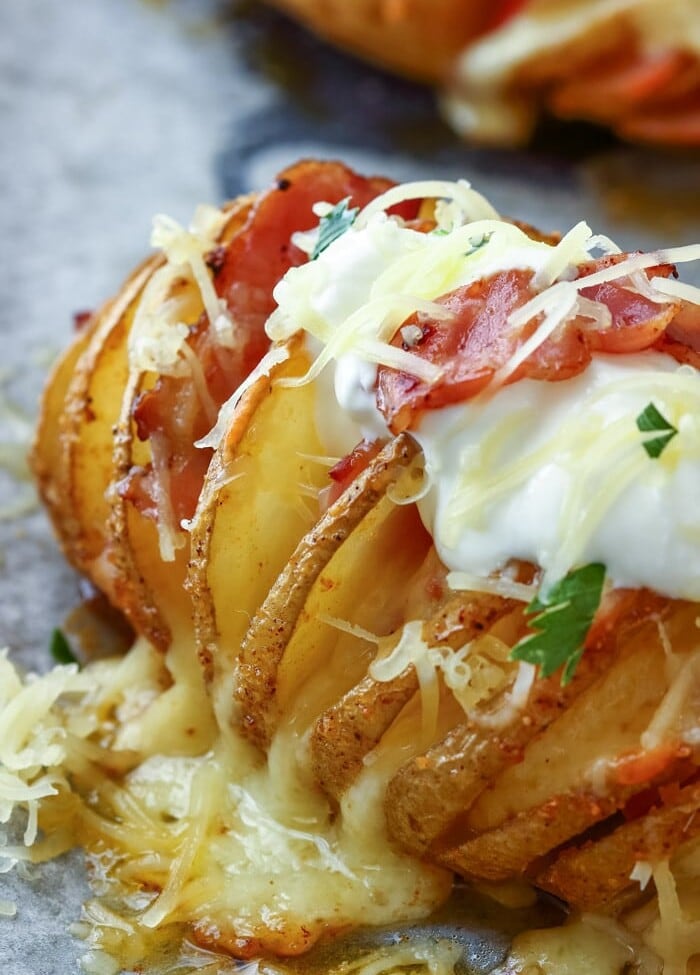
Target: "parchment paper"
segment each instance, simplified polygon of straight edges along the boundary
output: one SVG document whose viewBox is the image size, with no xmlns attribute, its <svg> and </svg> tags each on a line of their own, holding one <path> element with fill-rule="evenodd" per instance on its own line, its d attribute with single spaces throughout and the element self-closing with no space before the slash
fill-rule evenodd
<svg viewBox="0 0 700 975">
<path fill-rule="evenodd" d="M 12 420 L 2 411 L 0 442 L 26 441 L 48 365 L 70 337 L 74 312 L 98 306 L 148 250 L 151 215 L 163 211 L 186 223 L 198 201 L 216 201 L 266 183 L 280 167 L 303 155 L 341 157 L 358 168 L 401 178 L 467 176 L 502 211 L 545 228 L 566 229 L 582 217 L 629 248 L 700 240 L 699 160 L 626 147 L 587 127 L 548 126 L 540 134 L 535 149 L 522 154 L 463 147 L 436 118 L 433 97 L 427 90 L 393 79 L 328 50 L 280 16 L 252 4 L 225 4 L 210 0 L 164 3 L 118 0 L 2 0 L 0 26 L 0 394 L 18 411 Z M 79 600 L 76 578 L 62 562 L 42 512 L 34 510 L 0 524 L 0 640 L 26 668 L 47 669 L 50 632 Z M 79 852 L 25 875 L 0 875 L 0 897 L 16 900 L 17 917 L 0 920 L 0 962 L 7 975 L 65 975 L 76 971 L 84 947 L 67 933 L 87 892 Z M 0 472 L 0 504 L 24 501 L 27 487 Z"/>
</svg>

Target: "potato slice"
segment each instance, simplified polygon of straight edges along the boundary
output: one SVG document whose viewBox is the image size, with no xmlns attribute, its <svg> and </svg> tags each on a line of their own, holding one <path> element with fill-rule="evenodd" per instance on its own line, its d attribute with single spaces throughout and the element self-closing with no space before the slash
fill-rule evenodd
<svg viewBox="0 0 700 975">
<path fill-rule="evenodd" d="M 367 668 L 376 653 L 378 640 L 389 639 L 405 618 L 407 591 L 416 568 L 420 566 L 431 543 L 414 507 L 398 506 L 386 494 L 352 532 L 330 560 L 311 589 L 296 627 L 277 669 L 274 726 L 290 722 L 300 735 L 313 726 L 320 713 L 333 705 L 366 674 Z M 367 564 L 373 565 L 371 588 L 367 584 Z M 311 738 L 313 760 L 314 728 Z M 332 752 L 334 742 L 327 742 Z"/>
<path fill-rule="evenodd" d="M 668 689 L 667 660 L 655 620 L 643 624 L 625 644 L 623 651 L 599 679 L 577 696 L 559 718 L 526 748 L 522 761 L 492 780 L 459 822 L 464 840 L 440 851 L 439 860 L 464 874 L 496 880 L 524 873 L 536 859 L 623 807 L 631 797 L 657 781 L 671 780 L 681 766 L 687 749 L 671 747 L 661 764 L 650 760 L 648 774 L 633 776 L 623 772 L 625 759 L 631 754 L 640 754 L 640 740 Z M 679 652 L 692 646 L 695 609 L 680 605 L 668 627 L 676 638 L 672 643 Z"/>
<path fill-rule="evenodd" d="M 192 529 L 192 557 L 187 585 L 194 601 L 198 650 L 208 680 L 214 683 L 214 694 L 230 720 L 233 701 L 233 674 L 250 621 L 300 539 L 317 520 L 318 493 L 327 483 L 327 469 L 315 458 L 323 452 L 316 428 L 317 389 L 313 383 L 290 387 L 275 382 L 279 379 L 304 375 L 311 361 L 298 340 L 291 340 L 288 359 L 272 368 L 270 376 L 262 376 L 242 395 L 229 428 L 210 466 Z"/>
<path fill-rule="evenodd" d="M 562 688 L 558 672 L 547 679 L 538 678 L 532 687 L 524 714 L 509 712 L 507 690 L 477 708 L 473 720 L 458 724 L 435 746 L 405 764 L 387 787 L 386 810 L 390 832 L 405 849 L 423 856 L 434 848 L 440 850 L 459 842 L 464 829 L 463 817 L 488 785 L 506 769 L 520 762 L 527 745 L 556 721 L 565 709 L 608 668 L 620 653 L 625 633 L 638 625 L 637 621 L 655 611 L 661 614 L 664 603 L 651 594 L 641 591 L 620 591 L 605 617 L 589 633 L 591 645 L 584 655 L 572 681 Z M 524 621 L 520 630 L 512 632 L 511 639 L 515 643 L 523 633 Z"/>
<path fill-rule="evenodd" d="M 106 493 L 113 480 L 112 453 L 112 428 L 118 419 L 128 372 L 126 349 L 126 338 L 142 290 L 162 261 L 158 256 L 146 261 L 132 274 L 114 300 L 108 303 L 98 315 L 86 346 L 73 365 L 74 370 L 63 399 L 64 405 L 58 421 L 59 454 L 52 482 L 54 497 L 60 500 L 59 528 L 67 556 L 73 565 L 92 579 L 109 597 L 113 599 L 113 569 L 104 557 L 108 541 L 106 533 L 109 511 Z M 57 383 L 65 379 L 65 372 L 59 370 L 53 374 Z"/>
<path fill-rule="evenodd" d="M 312 587 L 335 554 L 365 517 L 374 514 L 389 488 L 414 457 L 418 449 L 413 439 L 402 436 L 391 441 L 330 508 L 317 524 L 301 540 L 261 605 L 243 641 L 237 679 L 237 698 L 242 708 L 244 726 L 249 737 L 261 747 L 266 747 L 279 720 L 280 704 L 278 697 L 279 672 L 289 643 Z M 283 672 L 281 691 L 287 701 L 292 695 L 291 691 L 315 665 L 317 650 L 291 651 Z M 356 597 L 368 598 L 367 564 L 364 560 L 360 591 L 354 581 Z M 367 553 L 374 560 L 372 569 L 379 564 L 372 550 L 371 532 L 364 536 L 370 543 Z M 381 600 L 386 596 L 372 586 Z"/>
<path fill-rule="evenodd" d="M 367 674 L 336 703 L 323 712 L 313 728 L 310 744 L 315 777 L 328 794 L 338 799 L 360 772 L 366 755 L 375 748 L 404 707 L 419 690 L 418 676 L 413 665 L 409 665 L 397 678 L 386 682 L 377 681 Z M 423 638 L 428 646 L 447 646 L 457 649 L 489 629 L 499 619 L 512 611 L 514 604 L 497 596 L 464 593 L 454 597 L 423 625 Z M 421 741 L 421 708 L 418 706 L 412 737 L 416 745 Z M 408 606 L 406 611 L 411 618 L 416 608 Z M 404 745 L 403 762 L 408 758 Z M 463 712 L 459 710 L 454 714 L 463 717 Z"/>
<path fill-rule="evenodd" d="M 164 560 L 161 553 L 159 529 L 155 520 L 143 513 L 116 490 L 110 493 L 111 512 L 109 521 L 110 557 L 115 573 L 113 584 L 119 604 L 137 631 L 145 635 L 161 650 L 167 649 L 173 631 L 186 632 L 193 629 L 191 602 L 184 589 L 190 553 L 189 538 L 183 538 L 184 546 L 174 552 L 172 560 Z M 138 441 L 132 414 L 138 397 L 154 383 L 154 375 L 131 369 L 129 373 L 118 422 L 114 431 L 113 478 L 115 485 L 123 481 L 136 464 L 146 468 L 153 460 L 150 440 Z M 182 320 L 195 324 L 204 310 L 198 285 L 190 278 L 176 277 L 169 281 L 161 300 L 177 300 Z M 250 212 L 254 197 L 242 197 L 226 205 L 227 220 L 218 237 L 221 246 L 228 244 L 244 226 Z"/>
<path fill-rule="evenodd" d="M 620 826 L 607 836 L 567 849 L 559 855 L 553 864 L 536 876 L 537 884 L 583 911 L 593 910 L 610 904 L 637 884 L 629 877 L 637 861 L 656 862 L 670 859 L 683 844 L 700 835 L 700 785 L 695 783 L 678 791 L 674 800 L 654 809 L 644 816 Z"/>
</svg>

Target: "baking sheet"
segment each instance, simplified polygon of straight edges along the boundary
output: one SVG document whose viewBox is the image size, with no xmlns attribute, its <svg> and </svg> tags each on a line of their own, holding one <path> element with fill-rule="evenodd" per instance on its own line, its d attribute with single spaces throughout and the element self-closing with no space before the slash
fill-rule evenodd
<svg viewBox="0 0 700 975">
<path fill-rule="evenodd" d="M 301 156 L 341 157 L 361 170 L 401 178 L 466 176 L 504 212 L 545 228 L 566 229 L 584 216 L 594 229 L 611 235 L 624 247 L 649 247 L 700 240 L 700 161 L 697 157 L 626 147 L 591 127 L 544 125 L 532 150 L 515 153 L 463 147 L 437 119 L 431 91 L 389 77 L 326 48 L 281 16 L 254 4 L 197 0 L 162 3 L 126 0 L 3 0 L 0 24 L 0 333 L 4 343 L 0 366 L 0 443 L 27 441 L 48 364 L 70 338 L 73 313 L 99 305 L 147 251 L 152 213 L 165 212 L 186 223 L 197 202 L 217 201 L 268 182 L 278 169 Z M 36 509 L 0 522 L 0 640 L 27 668 L 48 668 L 50 633 L 79 599 L 77 581 L 58 554 L 43 514 Z M 26 875 L 0 875 L 0 896 L 18 903 L 16 918 L 0 920 L 0 960 L 11 975 L 63 975 L 75 971 L 84 947 L 68 933 L 87 891 L 78 852 Z M 28 487 L 0 470 L 0 505 L 29 503 Z M 700 284 L 699 269 L 684 277 Z"/>
</svg>

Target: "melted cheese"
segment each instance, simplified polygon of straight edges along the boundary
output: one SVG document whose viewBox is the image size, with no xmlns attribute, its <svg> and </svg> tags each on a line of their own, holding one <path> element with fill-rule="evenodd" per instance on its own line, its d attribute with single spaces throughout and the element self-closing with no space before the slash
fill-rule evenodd
<svg viewBox="0 0 700 975">
<path fill-rule="evenodd" d="M 340 816 L 308 781 L 307 738 L 284 725 L 272 742 L 267 761 L 226 723 L 218 727 L 188 633 L 183 633 L 164 656 L 140 640 L 124 658 L 92 665 L 80 674 L 71 666 L 23 682 L 5 659 L 0 657 L 0 818 L 5 822 L 17 807 L 26 813 L 25 843 L 33 845 L 33 858 L 53 855 L 79 841 L 93 856 L 103 895 L 86 906 L 87 967 L 100 975 L 139 964 L 147 950 L 194 927 L 204 944 L 234 938 L 273 950 L 301 951 L 319 933 L 361 923 L 390 923 L 427 914 L 448 892 L 452 876 L 398 853 L 387 840 L 382 803 L 388 763 L 369 765 L 343 797 Z M 551 330 L 581 307 L 576 284 L 554 280 L 588 256 L 595 238 L 580 224 L 556 247 L 532 241 L 514 226 L 498 221 L 491 207 L 468 187 L 431 186 L 430 192 L 454 195 L 441 214 L 443 234 L 420 235 L 384 215 L 382 208 L 427 188 L 404 188 L 384 198 L 314 262 L 290 272 L 275 292 L 281 306 L 269 325 L 272 338 L 285 339 L 303 322 L 318 358 L 306 380 L 327 375 L 326 365 L 337 362 L 333 384 L 341 407 L 352 401 L 354 428 L 387 432 L 371 400 L 377 362 L 420 370 L 428 382 L 437 374 L 408 351 L 391 349 L 387 340 L 411 312 L 442 313 L 433 300 L 445 291 L 506 267 L 530 267 L 549 290 L 546 323 Z M 378 680 L 390 680 L 412 663 L 419 672 L 424 713 L 435 716 L 438 675 L 467 710 L 504 687 L 514 713 L 526 704 L 535 668 L 507 661 L 508 646 L 490 633 L 456 651 L 425 645 L 418 624 L 408 623 L 392 652 L 372 665 Z M 574 927 L 516 944 L 508 971 L 524 971 L 519 962 L 561 975 L 572 952 L 581 952 L 601 974 L 630 959 L 629 950 L 594 934 L 582 945 Z M 640 371 L 659 393 L 661 406 L 681 432 L 652 470 L 670 476 L 683 465 L 684 451 L 695 434 L 690 407 L 697 393 L 695 372 L 658 367 Z M 180 369 L 186 356 L 177 304 L 167 307 L 169 326 L 144 318 L 132 368 Z M 205 237 L 161 221 L 158 237 L 173 267 L 189 267 L 202 307 L 216 317 L 211 290 L 202 273 Z M 425 951 L 414 945 L 393 957 L 368 959 L 353 970 L 370 975 L 404 966 L 450 975 L 455 953 L 443 945 Z M 543 444 L 526 442 L 511 479 L 518 485 L 532 473 L 532 451 L 558 460 L 558 433 L 552 431 Z M 493 475 L 508 439 L 504 426 L 486 429 L 480 463 Z M 459 468 L 450 517 L 461 532 L 469 519 L 462 509 L 470 488 L 468 466 Z M 625 374 L 610 395 L 625 402 L 625 418 L 639 408 L 639 374 Z M 446 457 L 437 457 L 424 441 L 430 485 L 442 480 Z M 576 430 L 590 441 L 590 469 L 602 467 L 597 430 Z M 207 443 L 217 442 L 241 394 L 240 389 L 226 406 Z M 267 374 L 288 352 L 278 345 L 248 382 Z M 153 307 L 176 286 L 170 270 L 153 288 Z M 605 450 L 627 445 L 630 431 L 615 429 Z M 503 389 L 494 398 L 512 421 L 512 408 Z M 595 385 L 589 395 L 606 403 L 600 417 L 608 416 L 609 402 Z M 5 847 L 6 862 L 26 856 L 26 851 Z M 454 566 L 468 582 L 468 559 Z M 460 456 L 473 457 L 475 445 L 468 443 Z"/>
<path fill-rule="evenodd" d="M 380 923 L 423 916 L 448 894 L 451 875 L 394 852 L 385 835 L 381 794 L 370 783 L 361 802 L 362 822 L 334 817 L 329 803 L 307 782 L 301 766 L 303 743 L 296 734 L 280 733 L 272 746 L 267 764 L 261 764 L 258 751 L 229 729 L 218 731 L 189 640 L 174 643 L 165 658 L 141 640 L 123 659 L 101 662 L 80 673 L 71 665 L 24 683 L 6 659 L 0 657 L 0 815 L 5 822 L 16 807 L 28 810 L 27 844 L 37 841 L 36 824 L 66 841 L 66 829 L 72 824 L 72 840 L 96 852 L 106 843 L 114 858 L 103 885 L 120 922 L 116 924 L 100 900 L 88 908 L 93 924 L 85 931 L 96 970 L 112 956 L 128 957 L 130 938 L 143 949 L 147 929 L 170 930 L 185 923 L 198 925 L 202 935 L 216 943 L 219 932 L 260 939 L 265 946 L 297 949 L 324 930 L 362 923 Z M 115 764 L 133 768 L 121 781 L 104 773 Z M 42 858 L 51 851 L 51 839 L 35 842 L 33 857 Z M 17 859 L 22 851 L 5 847 L 3 857 Z M 112 714 L 111 728 L 99 719 Z M 135 896 L 133 890 L 156 891 Z"/>
<path fill-rule="evenodd" d="M 528 932 L 517 936 L 507 960 L 503 965 L 494 971 L 492 975 L 584 975 L 620 975 L 627 965 L 633 965 L 637 960 L 634 950 L 623 934 L 599 928 L 592 924 L 579 920 L 558 929 Z"/>
</svg>

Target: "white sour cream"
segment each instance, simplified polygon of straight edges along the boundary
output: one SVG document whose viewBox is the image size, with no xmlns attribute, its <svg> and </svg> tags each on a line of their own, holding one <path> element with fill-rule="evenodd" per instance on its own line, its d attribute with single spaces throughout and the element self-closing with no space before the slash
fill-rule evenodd
<svg viewBox="0 0 700 975">
<path fill-rule="evenodd" d="M 649 587 L 673 597 L 700 600 L 700 526 L 696 505 L 700 492 L 700 373 L 666 356 L 649 351 L 636 355 L 598 356 L 580 376 L 560 382 L 522 380 L 450 408 L 426 412 L 413 433 L 423 450 L 430 487 L 418 506 L 446 567 L 484 578 L 515 558 L 534 562 L 543 569 L 545 588 L 579 565 L 602 561 L 612 582 L 620 586 Z M 343 456 L 360 440 L 391 436 L 375 402 L 376 350 L 413 311 L 456 288 L 501 270 L 531 268 L 544 287 L 589 257 L 591 247 L 600 246 L 585 223 L 575 226 L 557 246 L 531 240 L 512 224 L 485 218 L 440 234 L 420 234 L 379 213 L 337 238 L 316 260 L 291 270 L 274 290 L 278 308 L 267 326 L 272 339 L 284 339 L 304 326 L 308 348 L 318 358 L 308 377 L 320 382 L 319 431 L 329 453 Z M 678 431 L 657 459 L 648 456 L 636 420 L 651 402 Z"/>
<path fill-rule="evenodd" d="M 559 383 L 523 380 L 501 389 L 489 400 L 476 399 L 447 409 L 425 413 L 415 436 L 424 451 L 431 488 L 418 506 L 444 563 L 451 569 L 485 577 L 514 557 L 533 562 L 545 569 L 545 581 L 554 582 L 574 566 L 602 561 L 616 586 L 649 587 L 673 597 L 700 600 L 700 523 L 697 516 L 700 481 L 697 411 L 700 400 L 700 374 L 658 353 L 597 357 L 581 375 Z M 650 401 L 680 430 L 656 460 L 643 449 L 643 435 L 635 421 Z"/>
</svg>

